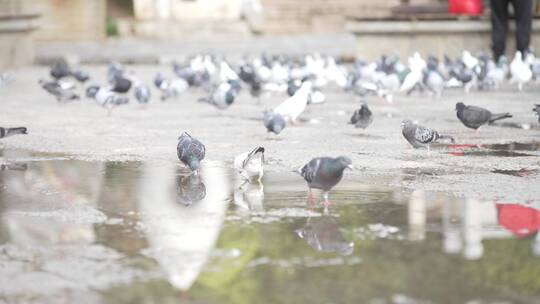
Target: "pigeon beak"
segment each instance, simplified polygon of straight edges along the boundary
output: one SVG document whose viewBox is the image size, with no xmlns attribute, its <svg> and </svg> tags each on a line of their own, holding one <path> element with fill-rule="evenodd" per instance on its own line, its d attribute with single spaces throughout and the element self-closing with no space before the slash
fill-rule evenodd
<svg viewBox="0 0 540 304">
<path fill-rule="evenodd" d="M 350 165 L 347 165 L 347 168 L 351 170 L 354 170 L 354 166 L 352 164 L 348 164 Z"/>
</svg>

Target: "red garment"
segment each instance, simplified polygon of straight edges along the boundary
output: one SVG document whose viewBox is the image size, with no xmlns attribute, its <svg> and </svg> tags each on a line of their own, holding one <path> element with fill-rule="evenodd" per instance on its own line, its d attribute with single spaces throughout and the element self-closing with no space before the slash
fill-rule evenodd
<svg viewBox="0 0 540 304">
<path fill-rule="evenodd" d="M 448 0 L 448 12 L 452 14 L 456 14 L 465 15 L 475 16 L 482 15 L 483 11 L 483 5 L 482 0 Z"/>
<path fill-rule="evenodd" d="M 498 218 L 499 224 L 519 238 L 523 238 L 534 233 L 540 229 L 540 210 L 516 204 L 495 204 L 498 211 Z"/>
</svg>

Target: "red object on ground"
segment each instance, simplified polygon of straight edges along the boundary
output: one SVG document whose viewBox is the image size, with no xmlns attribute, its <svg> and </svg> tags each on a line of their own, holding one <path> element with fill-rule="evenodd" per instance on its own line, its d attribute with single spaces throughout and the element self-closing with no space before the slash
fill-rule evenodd
<svg viewBox="0 0 540 304">
<path fill-rule="evenodd" d="M 525 237 L 534 233 L 540 229 L 540 211 L 536 209 L 518 204 L 495 204 L 498 211 L 498 220 L 500 225 L 513 233 L 516 237 L 521 238 Z"/>
<path fill-rule="evenodd" d="M 482 15 L 483 11 L 483 5 L 482 0 L 448 0 L 448 12 L 452 14 L 475 16 Z"/>
</svg>

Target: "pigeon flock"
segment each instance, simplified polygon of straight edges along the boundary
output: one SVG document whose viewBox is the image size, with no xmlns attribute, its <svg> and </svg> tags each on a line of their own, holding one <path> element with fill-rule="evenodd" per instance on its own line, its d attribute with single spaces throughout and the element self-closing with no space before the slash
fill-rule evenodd
<svg viewBox="0 0 540 304">
<path fill-rule="evenodd" d="M 195 89 L 203 95 L 197 100 L 223 111 L 233 106 L 238 96 L 245 90 L 256 101 L 269 94 L 282 94 L 286 96 L 282 102 L 274 108 L 261 111 L 261 120 L 268 133 L 273 133 L 277 136 L 290 124 L 299 124 L 299 118 L 309 106 L 327 101 L 322 89 L 328 86 L 336 87 L 354 96 L 376 96 L 392 103 L 396 94 L 426 94 L 435 98 L 441 97 L 446 90 L 460 88 L 467 92 L 473 89 L 482 90 L 496 90 L 503 84 L 515 85 L 520 91 L 532 84 L 540 82 L 540 59 L 530 52 L 524 55 L 518 51 L 510 62 L 504 55 L 496 63 L 485 53 L 476 57 L 464 50 L 461 57 L 455 59 L 445 56 L 442 61 L 432 55 L 425 58 L 416 52 L 404 63 L 396 56 L 383 55 L 375 62 L 356 61 L 352 63 L 343 63 L 331 56 L 311 54 L 301 56 L 267 55 L 244 57 L 234 64 L 221 57 L 209 55 L 197 55 L 172 65 L 173 76 L 169 77 L 162 73 L 155 74 L 153 84 L 161 102 L 178 99 L 188 90 Z M 90 74 L 61 61 L 52 66 L 49 80 L 40 79 L 38 84 L 61 104 L 82 99 L 75 82 L 86 88 L 83 95 L 105 109 L 110 116 L 114 108 L 130 103 L 131 95 L 142 106 L 151 106 L 153 99 L 151 87 L 142 82 L 135 74 L 116 62 L 109 63 L 107 70 L 107 84 L 87 84 L 91 82 Z M 352 168 L 351 160 L 346 155 L 335 158 L 325 157 L 315 158 L 297 171 L 306 181 L 310 189 L 321 189 L 324 193 L 325 206 L 329 204 L 328 193 L 342 178 L 344 169 Z M 402 135 L 413 148 L 428 148 L 440 139 L 455 142 L 454 138 L 406 119 L 402 123 Z M 206 149 L 203 143 L 184 131 L 178 139 L 177 154 L 180 161 L 196 175 L 205 156 Z M 513 117 L 510 113 L 495 114 L 486 109 L 458 102 L 455 107 L 457 118 L 468 128 L 475 129 L 498 120 Z M 245 181 L 259 180 L 263 177 L 264 147 L 258 147 L 240 155 L 234 161 L 234 168 Z M 375 118 L 367 103 L 362 102 L 360 108 L 352 113 L 349 123 L 358 128 L 367 129 Z M 26 128 L 0 129 L 0 137 L 27 132 Z M 9 84 L 13 79 L 10 74 L 1 74 L 0 87 Z M 533 111 L 540 117 L 540 105 L 534 105 Z"/>
</svg>

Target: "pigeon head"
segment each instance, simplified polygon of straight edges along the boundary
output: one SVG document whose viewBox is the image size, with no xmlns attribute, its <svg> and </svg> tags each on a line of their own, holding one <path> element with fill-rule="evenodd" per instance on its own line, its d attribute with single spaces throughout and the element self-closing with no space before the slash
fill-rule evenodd
<svg viewBox="0 0 540 304">
<path fill-rule="evenodd" d="M 341 169 L 343 170 L 347 168 L 352 170 L 354 168 L 352 164 L 352 162 L 350 158 L 345 156 L 340 156 L 335 159 L 335 160 L 340 168 Z"/>
<path fill-rule="evenodd" d="M 402 129 L 407 126 L 412 124 L 414 123 L 410 120 L 403 120 L 401 124 L 401 127 Z"/>
<path fill-rule="evenodd" d="M 89 98 L 94 98 L 101 87 L 94 85 L 93 86 L 89 86 L 86 90 L 86 96 Z"/>
<path fill-rule="evenodd" d="M 464 103 L 460 102 L 458 102 L 457 104 L 456 102 L 455 110 L 457 111 L 461 111 L 466 107 Z"/>
<path fill-rule="evenodd" d="M 188 161 L 188 165 L 193 172 L 197 172 L 200 168 L 200 163 L 199 159 L 195 156 L 194 155 L 190 157 Z"/>
</svg>

